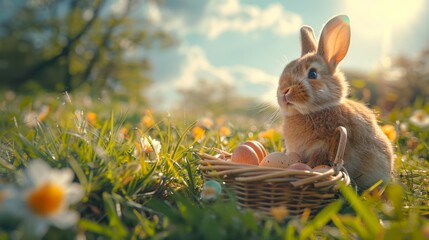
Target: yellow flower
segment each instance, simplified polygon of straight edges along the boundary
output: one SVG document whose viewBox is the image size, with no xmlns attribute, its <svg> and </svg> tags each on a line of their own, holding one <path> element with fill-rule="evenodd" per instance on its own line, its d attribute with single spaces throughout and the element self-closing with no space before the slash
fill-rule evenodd
<svg viewBox="0 0 429 240">
<path fill-rule="evenodd" d="M 194 127 L 192 130 L 192 135 L 196 141 L 197 140 L 198 140 L 203 138 L 205 134 L 205 130 L 203 128 L 196 126 L 198 127 Z"/>
<path fill-rule="evenodd" d="M 220 126 L 219 133 L 221 136 L 229 136 L 231 134 L 231 130 L 227 127 L 223 126 L 221 128 Z"/>
<path fill-rule="evenodd" d="M 394 126 L 389 124 L 385 125 L 381 127 L 382 130 L 388 138 L 389 140 L 394 141 L 395 141 L 397 134 L 397 133 Z"/>
<path fill-rule="evenodd" d="M 145 114 L 142 118 L 142 123 L 148 128 L 152 127 L 153 126 L 155 122 L 152 114 L 150 110 L 146 110 Z"/>
<path fill-rule="evenodd" d="M 258 138 L 274 139 L 275 135 L 276 135 L 276 131 L 273 129 L 269 129 L 263 132 L 260 132 L 258 136 L 260 137 Z"/>
<path fill-rule="evenodd" d="M 64 189 L 56 183 L 51 182 L 47 182 L 42 184 L 36 189 L 29 193 L 27 200 L 28 205 L 33 212 L 39 215 L 46 216 L 55 213 L 59 208 L 64 198 Z"/>
<path fill-rule="evenodd" d="M 279 222 L 284 221 L 285 217 L 288 215 L 288 211 L 285 206 L 280 206 L 278 207 L 272 207 L 270 210 L 270 212 L 274 219 Z"/>
<path fill-rule="evenodd" d="M 92 112 L 88 112 L 86 115 L 86 119 L 91 125 L 95 125 L 97 117 L 96 113 Z"/>
<path fill-rule="evenodd" d="M 120 139 L 128 139 L 129 137 L 129 130 L 126 128 L 124 127 L 120 129 L 119 134 Z"/>
</svg>

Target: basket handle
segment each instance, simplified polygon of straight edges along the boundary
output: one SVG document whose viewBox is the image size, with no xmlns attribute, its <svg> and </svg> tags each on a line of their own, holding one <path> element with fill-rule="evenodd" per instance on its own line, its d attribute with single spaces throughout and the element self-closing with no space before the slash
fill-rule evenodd
<svg viewBox="0 0 429 240">
<path fill-rule="evenodd" d="M 333 164 L 334 169 L 338 172 L 343 166 L 344 161 L 343 161 L 347 139 L 347 131 L 345 127 L 341 126 L 340 126 L 335 129 L 335 134 L 331 143 L 330 152 L 330 156 L 332 156 L 336 146 L 336 154 L 334 159 Z M 339 140 L 337 140 L 338 138 L 339 136 Z M 338 145 L 336 144 L 338 141 Z"/>
</svg>

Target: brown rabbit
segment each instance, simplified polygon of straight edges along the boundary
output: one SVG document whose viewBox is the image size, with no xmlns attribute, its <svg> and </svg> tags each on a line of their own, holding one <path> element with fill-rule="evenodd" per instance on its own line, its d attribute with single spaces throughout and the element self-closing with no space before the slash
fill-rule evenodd
<svg viewBox="0 0 429 240">
<path fill-rule="evenodd" d="M 330 143 L 334 135 L 335 129 L 339 126 L 343 126 L 347 129 L 348 137 L 344 159 L 344 165 L 350 176 L 362 191 L 382 179 L 384 183 L 390 178 L 393 162 L 392 158 L 393 154 L 391 143 L 379 127 L 374 113 L 364 105 L 346 98 L 349 92 L 349 88 L 344 76 L 337 68 L 338 64 L 345 56 L 348 50 L 350 42 L 350 28 L 348 16 L 340 15 L 330 20 L 324 27 L 317 47 L 312 28 L 307 26 L 301 27 L 301 57 L 289 63 L 285 68 L 280 78 L 277 92 L 277 96 L 283 118 L 283 132 L 287 152 L 295 152 L 300 155 L 304 162 L 313 167 L 320 164 L 328 164 Z"/>
</svg>

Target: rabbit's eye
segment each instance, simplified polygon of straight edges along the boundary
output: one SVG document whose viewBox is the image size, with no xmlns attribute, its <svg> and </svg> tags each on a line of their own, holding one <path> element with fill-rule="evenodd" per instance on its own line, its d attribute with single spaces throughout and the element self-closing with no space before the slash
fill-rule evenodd
<svg viewBox="0 0 429 240">
<path fill-rule="evenodd" d="M 318 73 L 317 75 L 317 70 L 315 68 L 311 68 L 308 73 L 308 78 L 311 79 L 317 79 Z"/>
</svg>

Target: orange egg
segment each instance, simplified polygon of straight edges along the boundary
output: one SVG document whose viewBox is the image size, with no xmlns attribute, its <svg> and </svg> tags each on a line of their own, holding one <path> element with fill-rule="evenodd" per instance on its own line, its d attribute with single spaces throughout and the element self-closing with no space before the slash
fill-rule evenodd
<svg viewBox="0 0 429 240">
<path fill-rule="evenodd" d="M 302 163 L 295 163 L 291 165 L 287 168 L 289 169 L 298 170 L 312 170 L 312 168 L 306 164 Z"/>
<path fill-rule="evenodd" d="M 249 146 L 245 145 L 241 145 L 234 149 L 234 150 L 232 153 L 231 160 L 232 162 L 248 164 L 258 165 L 258 156 L 254 150 Z"/>
<path fill-rule="evenodd" d="M 252 148 L 256 153 L 258 157 L 258 160 L 260 163 L 267 154 L 266 151 L 264 147 L 260 142 L 253 140 L 243 143 L 246 145 Z"/>
</svg>

